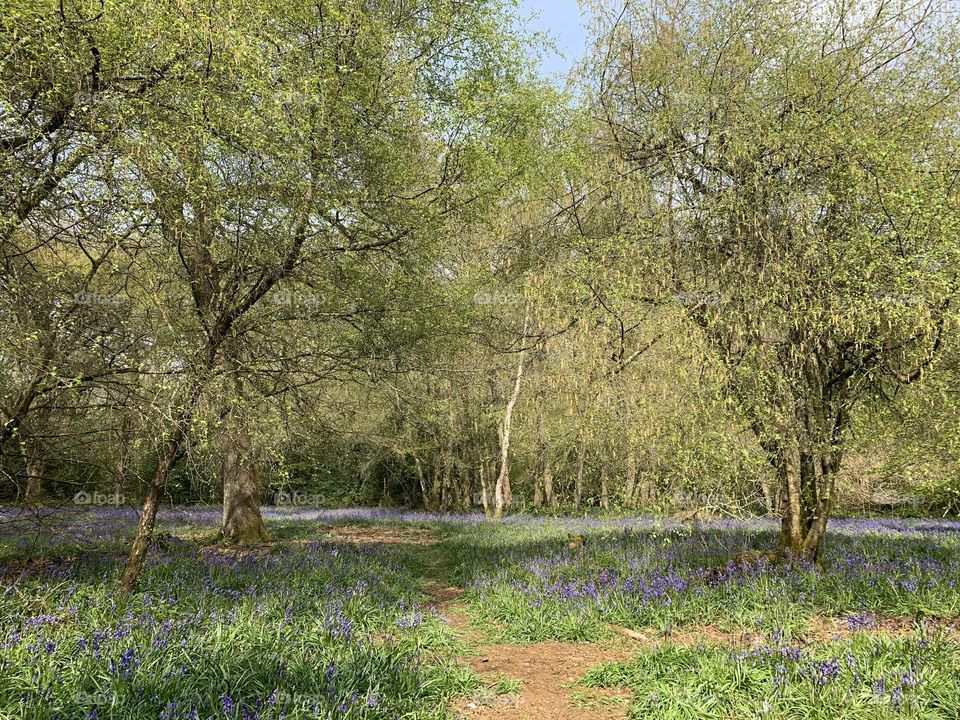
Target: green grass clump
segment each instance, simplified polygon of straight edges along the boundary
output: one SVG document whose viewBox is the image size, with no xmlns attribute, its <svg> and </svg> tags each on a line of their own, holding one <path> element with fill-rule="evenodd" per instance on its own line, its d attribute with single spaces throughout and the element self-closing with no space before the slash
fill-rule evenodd
<svg viewBox="0 0 960 720">
<path fill-rule="evenodd" d="M 775 642 L 746 651 L 717 646 L 663 646 L 626 661 L 601 665 L 589 671 L 583 682 L 592 687 L 630 687 L 634 693 L 629 717 L 669 720 L 692 720 L 740 718 L 767 718 L 779 720 L 874 720 L 880 718 L 920 718 L 951 720 L 960 716 L 960 644 L 948 637 L 928 638 L 921 634 L 904 639 L 858 633 L 848 640 L 804 646 Z"/>
</svg>

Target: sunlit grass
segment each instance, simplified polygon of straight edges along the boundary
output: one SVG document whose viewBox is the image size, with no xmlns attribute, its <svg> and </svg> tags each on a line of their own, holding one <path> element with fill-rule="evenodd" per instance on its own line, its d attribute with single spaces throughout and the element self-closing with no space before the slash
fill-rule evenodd
<svg viewBox="0 0 960 720">
<path fill-rule="evenodd" d="M 960 678 L 955 671 L 960 663 L 960 647 L 955 639 L 918 634 L 903 639 L 857 633 L 847 641 L 797 646 L 782 638 L 745 650 L 716 646 L 679 647 L 672 645 L 641 653 L 629 661 L 601 665 L 589 671 L 584 683 L 596 687 L 630 687 L 634 693 L 629 717 L 680 720 L 742 717 L 838 720 L 885 718 L 956 718 L 960 712 Z"/>
<path fill-rule="evenodd" d="M 50 517 L 44 529 L 30 536 L 30 525 L 0 525 L 0 552 L 8 569 L 0 597 L 0 716 L 48 718 L 137 717 L 187 718 L 450 717 L 453 697 L 523 692 L 520 678 L 481 679 L 453 661 L 471 648 L 430 608 L 422 587 L 427 581 L 462 586 L 468 612 L 487 641 L 607 641 L 615 624 L 640 631 L 650 641 L 631 646 L 635 659 L 592 670 L 586 681 L 593 685 L 633 687 L 633 717 L 922 717 L 957 717 L 959 691 L 953 668 L 960 664 L 955 637 L 940 628 L 957 619 L 960 606 L 960 534 L 956 523 L 923 521 L 837 522 L 820 566 L 781 564 L 763 552 L 775 543 L 775 526 L 764 520 L 687 525 L 656 518 L 584 519 L 514 517 L 490 524 L 477 515 L 269 509 L 264 512 L 275 543 L 236 551 L 215 541 L 217 513 L 181 509 L 160 515 L 164 543 L 152 550 L 140 594 L 131 598 L 115 592 L 134 515 L 96 509 Z M 730 636 L 722 647 L 691 645 L 690 632 L 708 626 Z M 834 642 L 806 642 L 807 633 L 818 623 L 845 637 Z M 352 544 L 343 539 L 361 528 L 370 540 L 395 534 L 391 544 Z M 430 542 L 404 544 L 403 533 L 415 531 Z M 583 548 L 568 547 L 569 533 L 586 536 Z M 732 645 L 736 632 L 754 637 L 753 645 Z M 898 636 L 884 633 L 891 618 L 898 621 Z"/>
</svg>

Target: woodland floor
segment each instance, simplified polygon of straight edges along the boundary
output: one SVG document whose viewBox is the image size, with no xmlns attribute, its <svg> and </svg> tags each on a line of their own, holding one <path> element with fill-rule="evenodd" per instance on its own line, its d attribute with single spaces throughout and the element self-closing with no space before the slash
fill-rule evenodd
<svg viewBox="0 0 960 720">
<path fill-rule="evenodd" d="M 573 643 L 546 641 L 526 644 L 489 642 L 483 629 L 470 621 L 467 604 L 459 600 L 464 590 L 447 582 L 448 567 L 444 556 L 430 549 L 443 540 L 427 530 L 378 526 L 332 525 L 323 528 L 333 541 L 354 543 L 415 546 L 425 552 L 424 575 L 421 579 L 423 592 L 431 601 L 430 606 L 440 614 L 465 645 L 466 651 L 458 661 L 489 681 L 490 688 L 505 682 L 516 691 L 484 693 L 476 697 L 462 698 L 456 703 L 455 712 L 462 718 L 517 720 L 612 720 L 625 717 L 631 691 L 578 687 L 577 683 L 586 671 L 600 662 L 627 659 L 630 655 L 629 642 L 618 639 L 604 643 Z"/>
<path fill-rule="evenodd" d="M 0 539 L 0 646 L 9 655 L 0 677 L 0 717 L 90 717 L 90 702 L 130 710 L 117 718 L 159 717 L 166 707 L 168 720 L 202 717 L 286 717 L 270 704 L 279 688 L 290 717 L 383 718 L 545 720 L 637 718 L 680 720 L 765 716 L 782 720 L 956 719 L 960 711 L 960 521 L 914 519 L 838 520 L 821 566 L 773 565 L 762 550 L 775 540 L 776 526 L 764 518 L 693 526 L 658 517 L 590 518 L 512 517 L 494 525 L 475 515 L 452 516 L 371 509 L 317 511 L 267 510 L 272 541 L 257 546 L 225 547 L 215 539 L 216 514 L 202 510 L 172 509 L 158 537 L 140 595 L 124 599 L 113 594 L 135 514 L 102 511 L 61 518 L 43 535 L 14 515 Z M 223 694 L 211 702 L 201 690 L 222 677 Z M 181 666 L 184 653 L 206 659 L 194 672 Z M 65 673 L 70 681 L 51 685 L 42 679 Z M 327 669 L 318 692 L 317 667 Z"/>
<path fill-rule="evenodd" d="M 470 618 L 469 605 L 460 599 L 465 590 L 449 583 L 450 566 L 440 550 L 435 548 L 443 539 L 426 530 L 403 527 L 332 525 L 324 527 L 330 541 L 407 547 L 422 556 L 424 571 L 420 581 L 429 606 L 441 615 L 467 648 L 457 660 L 488 681 L 489 692 L 458 700 L 454 709 L 458 717 L 475 719 L 532 720 L 612 720 L 627 717 L 632 695 L 630 688 L 591 688 L 579 684 L 586 671 L 601 663 L 629 659 L 635 652 L 666 646 L 724 646 L 746 651 L 764 643 L 763 634 L 749 631 L 733 632 L 713 624 L 689 625 L 674 629 L 667 637 L 652 630 L 646 633 L 608 626 L 617 636 L 601 642 L 565 642 L 554 640 L 526 643 L 492 642 L 489 631 Z M 839 619 L 817 618 L 799 640 L 804 644 L 840 640 L 851 637 L 854 631 Z M 914 617 L 877 615 L 868 633 L 896 636 L 911 634 L 916 626 Z M 930 629 L 960 631 L 960 621 L 933 622 Z M 509 688 L 506 692 L 494 688 Z"/>
<path fill-rule="evenodd" d="M 428 563 L 422 586 L 433 607 L 465 643 L 467 651 L 458 661 L 489 681 L 491 688 L 504 681 L 517 685 L 516 691 L 460 699 L 454 710 L 462 718 L 517 720 L 533 719 L 542 720 L 611 720 L 625 717 L 630 697 L 630 689 L 615 690 L 592 688 L 578 688 L 578 682 L 587 670 L 601 662 L 626 659 L 631 655 L 627 642 L 618 639 L 604 643 L 570 643 L 551 640 L 526 644 L 489 642 L 487 633 L 471 621 L 466 603 L 460 601 L 463 589 L 443 582 L 446 568 L 442 557 L 435 554 Z M 361 542 L 370 542 L 379 535 L 381 528 L 364 528 L 365 533 L 357 533 L 351 528 L 339 527 L 337 536 Z M 428 540 L 419 536 L 413 541 L 421 545 L 435 545 L 440 539 Z M 397 543 L 395 534 L 388 532 L 380 542 Z"/>
</svg>

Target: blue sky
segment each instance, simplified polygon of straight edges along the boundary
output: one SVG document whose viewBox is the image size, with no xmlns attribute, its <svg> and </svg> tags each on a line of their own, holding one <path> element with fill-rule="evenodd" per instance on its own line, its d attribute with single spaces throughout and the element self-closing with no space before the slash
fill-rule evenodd
<svg viewBox="0 0 960 720">
<path fill-rule="evenodd" d="M 556 52 L 544 53 L 540 63 L 543 74 L 549 76 L 556 75 L 565 76 L 572 64 L 583 56 L 586 33 L 584 25 L 586 19 L 581 14 L 577 0 L 520 0 L 518 13 L 525 22 L 525 27 L 531 30 L 545 32 L 553 39 L 556 45 Z"/>
</svg>

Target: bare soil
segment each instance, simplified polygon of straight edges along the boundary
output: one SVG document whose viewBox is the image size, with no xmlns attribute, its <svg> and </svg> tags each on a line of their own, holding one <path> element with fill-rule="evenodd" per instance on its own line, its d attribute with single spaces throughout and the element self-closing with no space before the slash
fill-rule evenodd
<svg viewBox="0 0 960 720">
<path fill-rule="evenodd" d="M 664 634 L 652 628 L 633 629 L 610 625 L 610 630 L 618 637 L 601 643 L 575 643 L 548 641 L 528 644 L 490 643 L 482 629 L 471 623 L 467 605 L 460 600 L 463 590 L 428 577 L 423 586 L 424 592 L 432 601 L 431 606 L 469 646 L 470 651 L 457 661 L 488 680 L 488 689 L 503 681 L 520 681 L 517 692 L 498 694 L 492 690 L 456 702 L 456 714 L 465 720 L 614 720 L 626 717 L 632 695 L 629 688 L 605 689 L 584 688 L 577 683 L 589 669 L 600 663 L 627 659 L 639 649 L 671 644 L 688 646 L 711 645 L 746 648 L 755 647 L 768 641 L 762 634 L 748 630 L 730 630 L 711 624 L 682 626 Z M 441 540 L 427 531 L 415 529 L 349 526 L 334 526 L 329 529 L 336 538 L 347 542 L 432 545 Z M 811 621 L 807 632 L 796 640 L 802 642 L 830 641 L 849 637 L 854 632 L 842 618 L 818 618 Z M 912 617 L 874 616 L 872 625 L 863 632 L 903 635 L 914 631 L 918 625 Z M 960 631 L 960 621 L 932 621 L 927 624 L 931 631 Z M 434 575 L 440 566 L 433 561 L 429 575 Z"/>
<path fill-rule="evenodd" d="M 333 536 L 333 539 L 362 544 L 412 545 L 427 546 L 437 544 L 443 539 L 428 531 L 415 528 L 367 527 L 355 525 L 332 525 L 321 528 Z"/>
<path fill-rule="evenodd" d="M 588 669 L 601 662 L 628 658 L 629 654 L 625 649 L 597 645 L 546 641 L 527 645 L 509 644 L 483 645 L 476 648 L 477 654 L 460 660 L 479 674 L 494 682 L 500 678 L 514 678 L 523 681 L 519 693 L 498 696 L 489 702 L 461 701 L 456 709 L 464 718 L 495 718 L 507 720 L 567 720 L 612 719 L 625 717 L 630 695 L 629 690 L 577 689 L 577 683 Z"/>
<path fill-rule="evenodd" d="M 472 645 L 472 654 L 460 658 L 459 662 L 487 679 L 491 687 L 501 680 L 519 680 L 522 684 L 518 692 L 495 696 L 462 699 L 456 706 L 457 715 L 464 718 L 494 718 L 508 720 L 588 720 L 593 718 L 608 720 L 625 717 L 630 695 L 628 690 L 577 689 L 576 684 L 588 669 L 601 662 L 629 658 L 629 648 L 616 645 L 583 644 L 548 641 L 529 644 L 485 643 L 482 632 L 471 625 L 466 606 L 457 599 L 464 592 L 460 588 L 429 582 L 424 587 L 425 593 L 434 601 L 432 605 L 461 637 Z"/>
<path fill-rule="evenodd" d="M 872 619 L 872 625 L 859 631 L 875 634 L 898 635 L 907 635 L 911 634 L 921 627 L 926 627 L 930 633 L 935 634 L 942 632 L 960 632 L 960 620 L 936 619 L 917 620 L 909 616 L 894 616 L 874 615 Z M 809 642 L 820 641 L 829 641 L 847 638 L 857 631 L 852 630 L 844 619 L 823 617 L 811 620 L 809 629 L 803 639 Z"/>
</svg>

